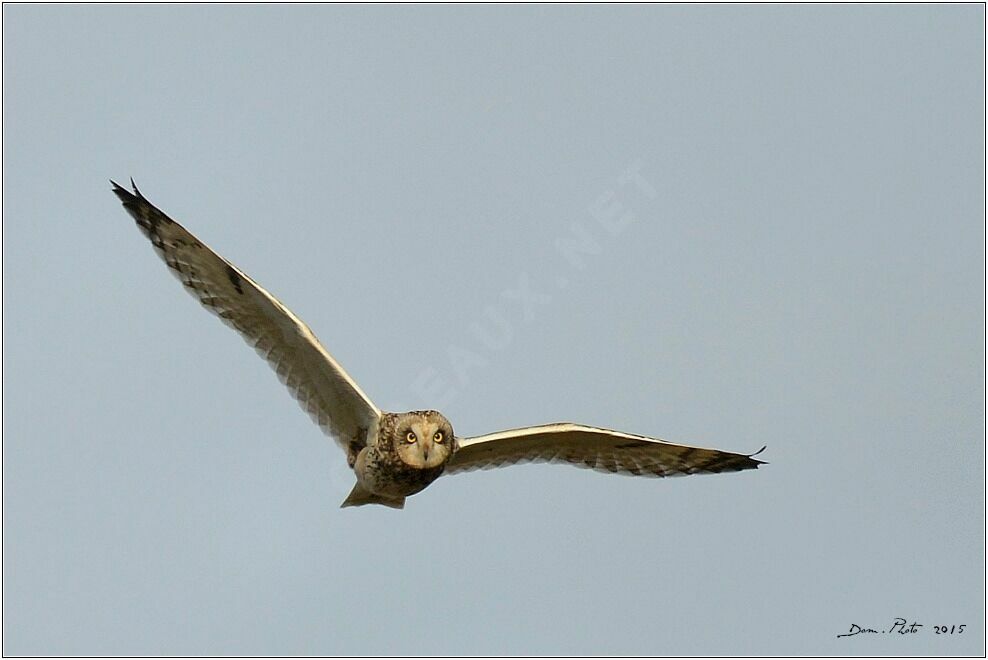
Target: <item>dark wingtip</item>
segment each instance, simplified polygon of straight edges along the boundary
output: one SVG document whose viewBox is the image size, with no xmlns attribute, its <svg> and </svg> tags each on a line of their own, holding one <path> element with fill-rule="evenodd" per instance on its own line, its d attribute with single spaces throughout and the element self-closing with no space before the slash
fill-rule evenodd
<svg viewBox="0 0 988 660">
<path fill-rule="evenodd" d="M 112 192 L 117 195 L 121 202 L 127 203 L 134 200 L 134 195 L 128 191 L 122 186 L 111 179 L 110 182 L 113 187 Z"/>
<path fill-rule="evenodd" d="M 762 453 L 767 449 L 767 444 L 760 449 L 752 454 L 748 455 L 748 458 L 752 459 L 755 464 L 756 469 L 758 466 L 768 464 L 766 461 L 757 460 L 753 458 Z"/>
</svg>

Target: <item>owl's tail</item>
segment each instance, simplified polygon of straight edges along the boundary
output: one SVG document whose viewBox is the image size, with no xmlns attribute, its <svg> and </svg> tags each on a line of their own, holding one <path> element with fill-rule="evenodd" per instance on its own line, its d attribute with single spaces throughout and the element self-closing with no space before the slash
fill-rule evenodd
<svg viewBox="0 0 988 660">
<path fill-rule="evenodd" d="M 403 509 L 405 501 L 405 497 L 395 498 L 396 499 L 382 497 L 363 488 L 359 482 L 358 482 L 341 505 L 341 508 L 371 504 L 378 504 L 397 509 Z"/>
</svg>

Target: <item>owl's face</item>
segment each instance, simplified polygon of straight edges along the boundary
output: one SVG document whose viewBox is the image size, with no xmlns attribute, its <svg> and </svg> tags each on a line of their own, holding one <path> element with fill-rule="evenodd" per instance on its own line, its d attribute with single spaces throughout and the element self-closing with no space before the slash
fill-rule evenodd
<svg viewBox="0 0 988 660">
<path fill-rule="evenodd" d="M 435 411 L 414 411 L 398 415 L 393 440 L 396 452 L 401 461 L 411 467 L 419 469 L 433 468 L 441 466 L 451 457 L 455 447 L 455 441 L 451 424 L 443 415 Z"/>
</svg>

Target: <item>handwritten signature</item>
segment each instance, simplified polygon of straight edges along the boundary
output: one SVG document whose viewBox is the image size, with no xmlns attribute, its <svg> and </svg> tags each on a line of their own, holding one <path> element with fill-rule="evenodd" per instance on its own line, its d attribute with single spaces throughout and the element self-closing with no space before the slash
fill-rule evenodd
<svg viewBox="0 0 988 660">
<path fill-rule="evenodd" d="M 838 638 L 849 637 L 865 634 L 887 634 L 896 633 L 900 635 L 910 635 L 920 633 L 924 625 L 914 621 L 910 623 L 905 618 L 895 618 L 891 626 L 886 629 L 880 630 L 856 624 L 851 624 L 849 631 L 845 633 L 836 635 Z M 955 624 L 953 625 L 938 625 L 932 626 L 935 634 L 939 635 L 944 634 L 962 634 L 967 624 Z"/>
</svg>

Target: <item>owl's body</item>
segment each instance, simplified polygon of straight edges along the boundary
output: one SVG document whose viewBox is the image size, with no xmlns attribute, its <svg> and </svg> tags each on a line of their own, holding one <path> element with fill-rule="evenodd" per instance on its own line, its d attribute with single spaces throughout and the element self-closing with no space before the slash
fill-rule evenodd
<svg viewBox="0 0 988 660">
<path fill-rule="evenodd" d="M 174 274 L 203 305 L 240 333 L 271 365 L 312 419 L 339 444 L 358 480 L 343 507 L 376 504 L 402 509 L 405 499 L 427 487 L 441 475 L 526 462 L 560 462 L 605 472 L 658 477 L 749 470 L 763 463 L 747 455 L 670 443 L 659 439 L 571 423 L 560 423 L 509 430 L 470 438 L 457 438 L 448 419 L 433 410 L 394 413 L 381 411 L 322 346 L 308 327 L 267 291 L 146 200 L 134 185 L 132 194 L 115 183 L 113 190 Z"/>
<path fill-rule="evenodd" d="M 405 498 L 424 489 L 442 474 L 450 457 L 455 450 L 455 438 L 448 420 L 436 411 L 414 411 L 406 413 L 383 413 L 375 431 L 368 434 L 365 446 L 351 444 L 349 461 L 357 479 L 357 483 L 350 495 L 343 503 L 343 507 L 374 503 L 382 504 L 396 508 L 403 508 Z"/>
</svg>

